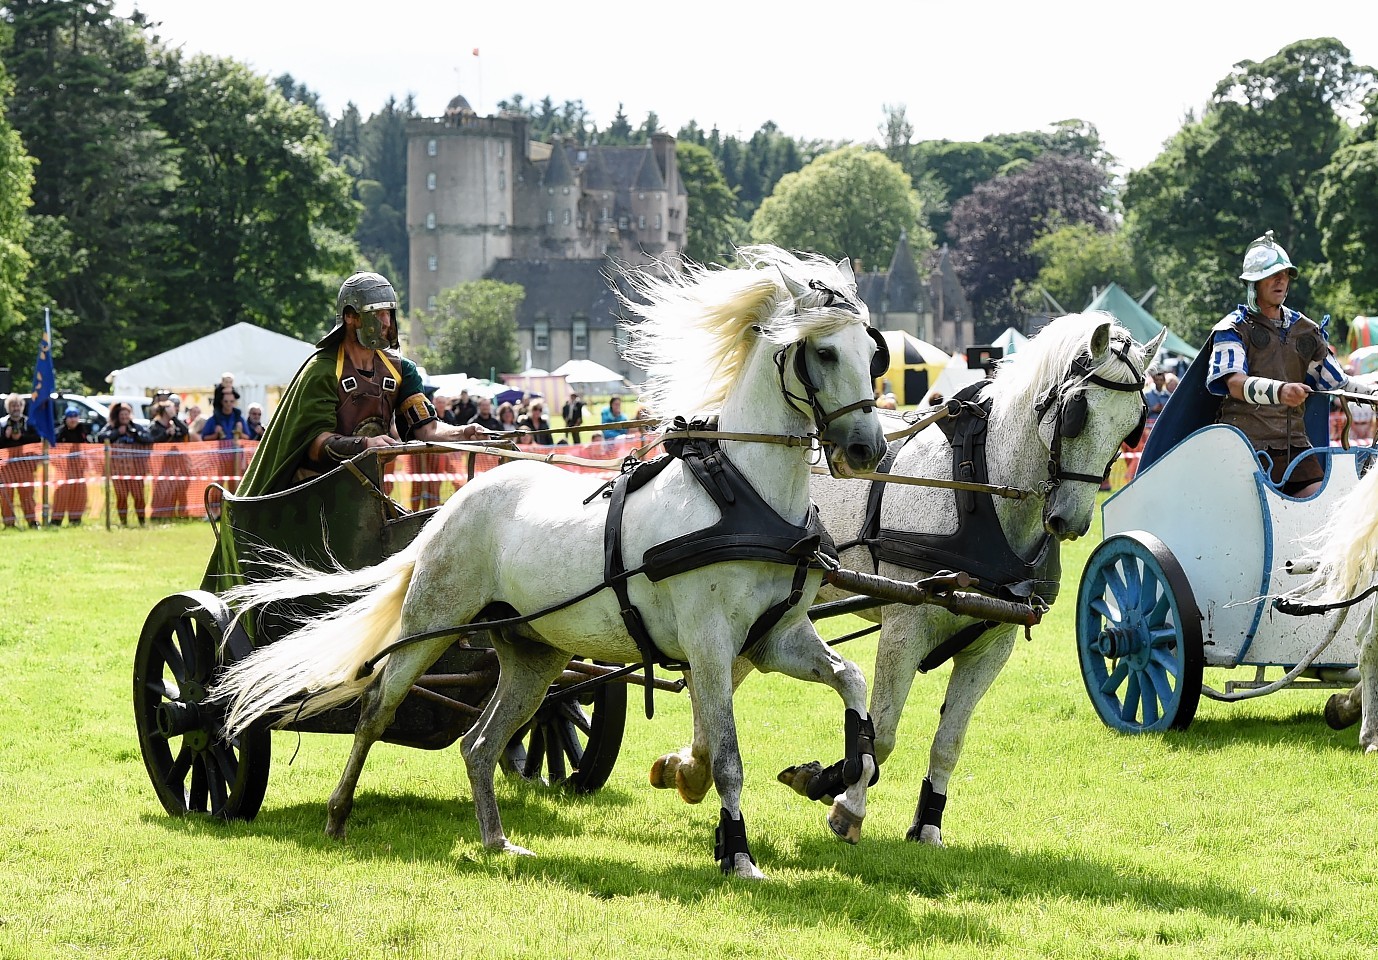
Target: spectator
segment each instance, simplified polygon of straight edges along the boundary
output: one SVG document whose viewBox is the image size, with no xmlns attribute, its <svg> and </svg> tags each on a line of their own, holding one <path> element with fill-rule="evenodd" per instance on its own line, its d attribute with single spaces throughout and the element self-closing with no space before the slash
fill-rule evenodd
<svg viewBox="0 0 1378 960">
<path fill-rule="evenodd" d="M 610 399 L 608 407 L 603 410 L 601 417 L 601 421 L 604 426 L 602 432 L 604 439 L 611 440 L 622 436 L 628 432 L 627 430 L 606 426 L 610 424 L 624 423 L 627 419 L 623 414 L 621 408 L 622 401 L 621 397 L 615 396 Z"/>
<path fill-rule="evenodd" d="M 261 440 L 266 430 L 266 425 L 262 422 L 263 409 L 261 404 L 254 402 L 249 405 L 245 421 L 245 437 L 250 440 Z"/>
<path fill-rule="evenodd" d="M 1168 401 L 1170 394 L 1166 387 L 1167 372 L 1161 367 L 1154 366 L 1147 372 L 1151 382 L 1144 393 L 1148 417 L 1155 417 L 1160 413 Z"/>
<path fill-rule="evenodd" d="M 550 429 L 550 424 L 544 413 L 543 401 L 537 398 L 530 402 L 526 416 L 519 420 L 519 426 L 528 431 L 531 437 L 532 442 L 542 445 L 553 445 L 554 441 Z"/>
<path fill-rule="evenodd" d="M 192 402 L 187 408 L 184 420 L 188 428 L 189 440 L 194 442 L 201 440 L 201 432 L 204 427 L 206 420 L 199 405 Z"/>
<path fill-rule="evenodd" d="M 187 487 L 185 456 L 179 446 L 187 442 L 189 435 L 188 427 L 173 415 L 173 405 L 168 399 L 153 403 L 153 417 L 148 431 L 151 442 L 156 445 L 166 445 L 152 456 L 154 478 L 152 486 L 151 517 L 155 519 L 169 519 L 187 516 Z"/>
<path fill-rule="evenodd" d="M 1169 372 L 1166 376 L 1165 381 L 1165 390 L 1170 395 L 1175 392 L 1180 380 L 1177 374 Z"/>
<path fill-rule="evenodd" d="M 5 529 L 17 529 L 17 515 L 14 508 L 14 501 L 17 496 L 20 509 L 30 528 L 36 528 L 39 524 L 33 484 L 37 459 L 35 451 L 25 451 L 19 448 L 39 443 L 41 439 L 24 413 L 25 397 L 13 392 L 5 400 L 6 417 L 0 418 L 0 449 L 5 449 L 4 460 L 0 462 L 0 513 Z"/>
<path fill-rule="evenodd" d="M 98 440 L 111 444 L 111 467 L 114 498 L 111 507 L 112 514 L 119 515 L 121 525 L 128 526 L 128 512 L 132 502 L 133 512 L 140 526 L 145 525 L 145 501 L 144 484 L 147 462 L 147 448 L 152 442 L 150 437 L 132 421 L 132 407 L 126 402 L 118 401 L 110 407 L 110 420 L 98 436 Z"/>
<path fill-rule="evenodd" d="M 638 438 L 643 440 L 650 436 L 654 433 L 654 427 L 649 421 L 655 420 L 649 409 L 644 406 L 639 406 L 635 415 L 635 420 L 639 421 L 638 425 L 635 429 Z"/>
<path fill-rule="evenodd" d="M 565 422 L 565 426 L 570 428 L 582 425 L 583 419 L 584 404 L 578 392 L 572 392 L 569 398 L 562 407 L 562 416 Z"/>
<path fill-rule="evenodd" d="M 50 526 L 59 527 L 65 517 L 70 526 L 79 525 L 87 508 L 87 494 L 85 472 L 85 459 L 80 448 L 65 452 L 55 451 L 53 458 L 58 478 L 53 498 L 53 506 L 49 521 Z M 64 412 L 63 423 L 56 435 L 56 444 L 86 444 L 91 440 L 87 426 L 81 419 L 81 410 L 74 406 L 68 406 Z"/>
<path fill-rule="evenodd" d="M 466 389 L 462 389 L 452 406 L 452 419 L 447 421 L 455 425 L 462 425 L 472 422 L 479 409 Z"/>
<path fill-rule="evenodd" d="M 477 425 L 491 431 L 500 431 L 504 429 L 499 419 L 493 415 L 492 399 L 486 397 L 482 397 L 478 399 L 477 411 L 466 423 Z"/>
<path fill-rule="evenodd" d="M 448 395 L 438 391 L 432 397 L 432 403 L 436 410 L 437 417 L 442 421 L 447 423 L 451 423 L 451 401 Z"/>
<path fill-rule="evenodd" d="M 213 390 L 212 401 L 212 409 L 217 411 L 221 409 L 222 398 L 226 393 L 231 394 L 234 401 L 240 400 L 240 394 L 235 386 L 233 373 L 225 372 Z"/>
<path fill-rule="evenodd" d="M 517 421 L 517 416 L 514 406 L 509 402 L 503 402 L 497 409 L 496 417 L 500 425 L 499 429 L 503 432 L 515 432 L 518 426 Z"/>
<path fill-rule="evenodd" d="M 218 393 L 218 406 L 215 412 L 207 418 L 201 430 L 201 439 L 214 440 L 239 439 L 246 437 L 248 432 L 244 416 L 235 403 L 238 393 L 232 390 L 223 390 Z"/>
</svg>

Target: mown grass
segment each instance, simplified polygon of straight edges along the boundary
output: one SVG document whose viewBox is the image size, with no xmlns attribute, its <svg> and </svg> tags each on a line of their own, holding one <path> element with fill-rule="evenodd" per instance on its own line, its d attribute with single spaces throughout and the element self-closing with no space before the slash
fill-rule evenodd
<svg viewBox="0 0 1378 960">
<path fill-rule="evenodd" d="M 633 710 L 617 767 L 606 789 L 585 798 L 504 780 L 498 790 L 509 836 L 540 855 L 516 861 L 483 853 L 458 748 L 435 753 L 379 744 L 366 767 L 347 842 L 323 837 L 324 805 L 349 747 L 344 736 L 275 734 L 273 770 L 263 811 L 251 824 L 166 816 L 148 783 L 138 751 L 130 702 L 131 657 L 142 621 L 158 598 L 197 584 L 211 541 L 207 526 L 195 523 L 135 530 L 74 529 L 0 534 L 0 957 L 234 958 L 501 957 L 1370 957 L 1378 936 L 1374 911 L 1378 765 L 1358 752 L 1354 731 L 1332 732 L 1320 720 L 1321 695 L 1286 692 L 1233 707 L 1204 702 L 1191 730 L 1167 736 L 1124 737 L 1103 728 L 1087 700 L 1075 663 L 1071 588 L 1095 537 L 1067 549 L 1063 601 L 1015 656 L 976 715 L 950 795 L 941 851 L 904 842 L 947 672 L 918 679 L 906 711 L 901 744 L 874 790 L 862 844 L 848 848 L 826 833 L 822 805 L 810 805 L 773 780 L 781 766 L 815 757 L 832 760 L 841 749 L 840 704 L 825 689 L 769 676 L 754 678 L 737 700 L 747 777 L 743 800 L 754 850 L 770 881 L 755 886 L 719 877 L 710 855 L 716 798 L 692 808 L 645 783 L 650 761 L 687 740 L 690 714 L 684 697 L 661 695 L 653 722 Z M 875 644 L 861 639 L 843 649 L 869 670 Z"/>
</svg>

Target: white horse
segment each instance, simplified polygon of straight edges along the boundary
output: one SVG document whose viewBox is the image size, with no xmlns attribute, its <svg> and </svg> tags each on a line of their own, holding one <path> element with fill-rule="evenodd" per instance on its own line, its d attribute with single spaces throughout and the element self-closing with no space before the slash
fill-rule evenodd
<svg viewBox="0 0 1378 960">
<path fill-rule="evenodd" d="M 1297 567 L 1316 571 L 1300 586 L 1286 595 L 1286 599 L 1312 604 L 1339 603 L 1378 589 L 1378 512 L 1373 508 L 1378 494 L 1378 468 L 1368 470 L 1351 491 L 1335 502 L 1326 525 L 1305 541 L 1307 551 L 1296 563 Z M 1358 669 L 1360 681 L 1350 692 L 1332 695 L 1324 711 L 1328 725 L 1340 730 L 1360 721 L 1359 744 L 1366 754 L 1378 752 L 1378 665 L 1378 604 L 1370 605 L 1358 627 Z M 1333 629 L 1340 629 L 1344 620 L 1338 619 Z"/>
<path fill-rule="evenodd" d="M 1058 542 L 1088 532 L 1100 483 L 1124 440 L 1143 422 L 1143 370 L 1161 343 L 1162 335 L 1146 346 L 1135 345 L 1130 333 L 1107 314 L 1069 315 L 1052 321 L 1001 366 L 994 380 L 974 399 L 990 401 L 984 422 L 986 483 L 1038 491 L 1044 495 L 1012 500 L 992 496 L 995 520 L 971 542 L 957 542 L 958 556 L 941 558 L 926 566 L 874 560 L 866 538 L 913 535 L 928 542 L 958 530 L 959 517 L 977 502 L 970 495 L 944 488 L 891 484 L 876 492 L 871 482 L 815 477 L 811 492 L 846 568 L 911 581 L 942 568 L 965 570 L 977 576 L 981 591 L 1016 600 L 1035 592 L 1049 602 L 1056 593 Z M 941 813 L 973 710 L 1011 655 L 1019 627 L 956 614 L 938 606 L 889 604 L 859 614 L 882 625 L 871 697 L 876 759 L 882 764 L 893 750 L 900 716 L 917 669 L 937 666 L 955 646 L 946 698 L 930 752 L 930 763 L 908 838 L 941 846 Z M 946 433 L 935 424 L 894 445 L 890 473 L 905 477 L 953 479 L 954 448 Z M 677 784 L 690 801 L 708 787 L 706 742 L 697 740 L 678 754 L 660 758 L 650 774 L 654 785 L 668 786 L 664 768 L 682 769 Z M 821 764 L 813 762 L 789 768 L 779 778 L 801 793 L 828 799 Z M 878 531 L 863 533 L 870 499 L 879 491 Z M 819 599 L 841 600 L 849 594 L 825 585 Z M 946 643 L 937 662 L 925 662 L 930 653 Z M 738 683 L 750 670 L 745 664 L 737 673 Z"/>
<path fill-rule="evenodd" d="M 358 597 L 340 610 L 259 649 L 227 670 L 212 692 L 227 703 L 227 737 L 266 716 L 280 720 L 307 716 L 362 696 L 363 707 L 350 758 L 328 805 L 327 834 L 342 839 L 363 762 L 417 677 L 453 643 L 456 626 L 473 622 L 489 604 L 505 604 L 530 621 L 490 631 L 501 668 L 496 690 L 461 743 L 484 845 L 489 850 L 531 855 L 505 837 L 492 780 L 504 747 L 535 710 L 572 655 L 630 664 L 644 660 L 628 621 L 638 616 L 662 658 L 687 665 L 697 724 L 706 732 L 722 804 L 715 853 L 723 870 L 749 879 L 762 877 L 751 856 L 739 804 L 743 776 L 732 703 L 732 664 L 740 653 L 759 669 L 827 684 L 839 693 L 849 713 L 865 718 L 865 680 L 858 667 L 829 651 L 806 616 L 822 575 L 807 549 L 773 560 L 731 558 L 663 577 L 638 573 L 648 549 L 717 523 L 721 511 L 683 458 L 673 460 L 625 499 L 618 562 L 629 573 L 605 575 L 605 521 L 618 497 L 597 496 L 600 481 L 545 464 L 517 461 L 477 477 L 447 502 L 407 549 L 371 569 L 322 573 L 304 572 L 236 589 L 226 599 L 242 607 L 313 593 Z M 870 470 L 885 451 L 884 435 L 873 409 L 872 369 L 878 350 L 849 265 L 755 246 L 739 252 L 740 270 L 692 268 L 684 275 L 659 278 L 643 271 L 628 278 L 646 302 L 624 302 L 642 321 L 631 325 L 633 361 L 648 371 L 650 408 L 666 413 L 716 415 L 721 433 L 768 435 L 720 442 L 728 464 L 714 463 L 715 477 L 734 465 L 780 522 L 803 538 L 810 515 L 810 447 L 822 437 L 839 469 Z M 859 819 L 875 761 L 859 756 L 856 779 L 839 802 Z M 752 626 L 769 630 L 743 652 Z"/>
</svg>

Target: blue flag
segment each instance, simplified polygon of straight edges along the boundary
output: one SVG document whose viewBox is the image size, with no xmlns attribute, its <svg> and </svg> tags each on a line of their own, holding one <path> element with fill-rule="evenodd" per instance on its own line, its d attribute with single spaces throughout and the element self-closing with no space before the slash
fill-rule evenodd
<svg viewBox="0 0 1378 960">
<path fill-rule="evenodd" d="M 50 322 L 48 312 L 45 308 L 45 329 L 41 340 L 35 369 L 33 393 L 29 414 L 30 422 L 36 432 L 51 444 L 56 442 L 56 430 L 53 400 L 51 396 L 55 388 L 55 374 L 52 356 Z"/>
</svg>

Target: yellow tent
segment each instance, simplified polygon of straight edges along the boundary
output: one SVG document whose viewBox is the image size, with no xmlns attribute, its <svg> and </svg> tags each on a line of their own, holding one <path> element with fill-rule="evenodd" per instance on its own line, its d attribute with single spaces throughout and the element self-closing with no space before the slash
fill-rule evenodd
<svg viewBox="0 0 1378 960">
<path fill-rule="evenodd" d="M 890 368 L 876 383 L 877 391 L 893 393 L 899 405 L 915 405 L 921 403 L 951 359 L 950 355 L 934 345 L 901 330 L 885 330 L 882 334 L 890 351 Z"/>
</svg>

